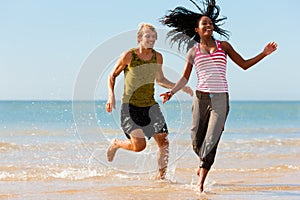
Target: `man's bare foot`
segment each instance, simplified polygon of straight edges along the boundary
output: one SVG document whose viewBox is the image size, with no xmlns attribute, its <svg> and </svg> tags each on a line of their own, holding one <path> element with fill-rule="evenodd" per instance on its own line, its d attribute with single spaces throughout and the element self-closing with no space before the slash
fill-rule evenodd
<svg viewBox="0 0 300 200">
<path fill-rule="evenodd" d="M 114 158 L 115 154 L 118 149 L 118 147 L 116 145 L 117 139 L 114 139 L 112 142 L 112 143 L 107 150 L 107 160 L 110 162 L 112 162 Z"/>
<path fill-rule="evenodd" d="M 156 177 L 156 180 L 165 180 L 166 178 L 166 173 L 167 167 L 166 167 L 162 169 L 159 169 Z"/>
</svg>

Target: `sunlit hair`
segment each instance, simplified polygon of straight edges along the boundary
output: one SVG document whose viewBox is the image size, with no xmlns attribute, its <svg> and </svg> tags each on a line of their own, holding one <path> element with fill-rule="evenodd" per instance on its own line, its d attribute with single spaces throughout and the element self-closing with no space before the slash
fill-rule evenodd
<svg viewBox="0 0 300 200">
<path fill-rule="evenodd" d="M 141 23 L 138 30 L 137 34 L 137 38 L 138 42 L 139 43 L 142 36 L 143 36 L 144 32 L 145 29 L 149 29 L 154 32 L 155 32 L 156 36 L 156 40 L 157 38 L 157 32 L 155 28 L 152 24 L 146 23 Z"/>
<path fill-rule="evenodd" d="M 186 46 L 186 50 L 190 49 L 195 43 L 199 43 L 201 38 L 195 30 L 198 26 L 199 22 L 203 16 L 207 16 L 212 20 L 214 31 L 228 39 L 229 39 L 229 32 L 219 27 L 223 24 L 223 20 L 228 19 L 225 17 L 218 19 L 220 11 L 220 8 L 216 4 L 215 0 L 203 0 L 202 5 L 203 3 L 204 10 L 199 7 L 193 0 L 188 0 L 191 2 L 197 7 L 200 12 L 201 13 L 197 13 L 180 6 L 168 11 L 168 14 L 161 18 L 160 21 L 163 25 L 167 25 L 169 27 L 174 28 L 168 32 L 167 36 L 170 40 L 171 45 L 178 42 L 178 49 L 180 50 Z"/>
</svg>

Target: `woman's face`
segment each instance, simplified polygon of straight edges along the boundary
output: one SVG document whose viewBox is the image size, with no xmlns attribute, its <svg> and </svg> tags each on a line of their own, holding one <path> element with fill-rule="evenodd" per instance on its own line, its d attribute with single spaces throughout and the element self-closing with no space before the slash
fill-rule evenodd
<svg viewBox="0 0 300 200">
<path fill-rule="evenodd" d="M 142 36 L 139 39 L 139 44 L 144 48 L 153 48 L 156 40 L 157 38 L 157 33 L 148 28 L 144 28 Z"/>
<path fill-rule="evenodd" d="M 208 17 L 207 16 L 203 16 L 199 21 L 198 23 L 198 27 L 194 29 L 196 30 L 195 31 L 199 34 L 200 37 L 210 36 L 211 37 L 213 33 L 214 28 L 213 25 L 212 20 Z"/>
</svg>

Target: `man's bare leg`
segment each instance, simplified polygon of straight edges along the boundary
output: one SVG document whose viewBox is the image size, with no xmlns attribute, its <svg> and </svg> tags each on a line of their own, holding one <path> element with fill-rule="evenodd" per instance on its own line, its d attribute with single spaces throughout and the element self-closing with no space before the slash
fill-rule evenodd
<svg viewBox="0 0 300 200">
<path fill-rule="evenodd" d="M 116 152 L 119 148 L 131 151 L 138 152 L 139 152 L 145 149 L 146 145 L 145 135 L 141 129 L 135 129 L 130 135 L 131 139 L 123 140 L 114 139 L 109 147 L 107 151 L 107 160 L 110 162 L 112 162 Z"/>
<path fill-rule="evenodd" d="M 168 161 L 169 157 L 169 142 L 167 137 L 167 133 L 158 133 L 153 136 L 158 145 L 158 159 L 157 157 L 158 163 L 158 173 L 156 178 L 160 180 L 165 178 L 167 170 Z"/>
<path fill-rule="evenodd" d="M 198 184 L 200 192 L 203 192 L 204 188 L 204 182 L 208 173 L 209 170 L 208 170 L 204 168 L 200 168 L 199 166 L 197 173 L 197 174 L 199 177 L 199 182 Z"/>
<path fill-rule="evenodd" d="M 116 152 L 118 149 L 118 141 L 115 137 L 115 140 L 114 138 L 111 144 L 107 150 L 107 160 L 110 162 L 112 162 Z"/>
</svg>

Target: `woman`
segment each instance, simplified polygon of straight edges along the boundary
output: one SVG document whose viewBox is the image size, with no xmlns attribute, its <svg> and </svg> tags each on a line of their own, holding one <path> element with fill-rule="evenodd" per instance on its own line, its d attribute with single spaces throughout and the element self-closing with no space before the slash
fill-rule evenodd
<svg viewBox="0 0 300 200">
<path fill-rule="evenodd" d="M 196 174 L 200 176 L 199 181 L 199 189 L 202 193 L 205 179 L 214 161 L 217 149 L 229 110 L 229 103 L 228 86 L 226 76 L 226 72 L 227 56 L 242 69 L 246 70 L 257 63 L 277 49 L 277 44 L 273 42 L 267 44 L 261 53 L 250 59 L 245 59 L 237 52 L 234 49 L 229 42 L 216 40 L 214 39 L 213 34 L 215 32 L 227 38 L 229 37 L 228 32 L 220 28 L 220 23 L 227 18 L 218 19 L 220 9 L 216 4 L 214 0 L 206 0 L 203 5 L 206 7 L 203 11 L 194 1 L 190 0 L 200 11 L 200 13 L 193 12 L 183 7 L 177 7 L 162 18 L 161 23 L 169 27 L 174 28 L 166 35 L 171 38 L 171 43 L 178 43 L 178 49 L 186 45 L 188 51 L 184 71 L 182 76 L 173 88 L 168 92 L 160 95 L 163 97 L 163 104 L 167 101 L 188 82 L 191 72 L 194 66 L 197 75 L 198 81 L 196 88 L 196 94 L 193 101 L 192 112 L 192 125 L 191 132 L 193 149 L 200 159 L 199 167 Z"/>
<path fill-rule="evenodd" d="M 107 158 L 110 163 L 112 161 L 115 155 L 116 151 L 120 148 L 131 151 L 140 152 L 146 148 L 146 143 L 145 136 L 149 139 L 153 136 L 158 145 L 158 172 L 157 179 L 163 179 L 165 178 L 168 161 L 169 142 L 167 137 L 168 133 L 166 122 L 158 104 L 154 98 L 154 84 L 155 82 L 161 86 L 167 88 L 172 88 L 175 84 L 165 78 L 162 69 L 163 59 L 162 54 L 153 49 L 157 37 L 157 33 L 155 29 L 151 24 L 143 23 L 140 27 L 137 34 L 138 47 L 130 49 L 122 54 L 108 78 L 108 85 L 109 97 L 106 106 L 106 111 L 111 113 L 113 108 L 115 108 L 115 96 L 114 91 L 115 79 L 119 76 L 121 72 L 124 72 L 124 90 L 122 99 L 121 114 L 121 126 L 128 140 L 122 140 L 114 139 L 107 151 Z M 183 90 L 191 95 L 194 93 L 189 87 L 185 87 Z"/>
</svg>

